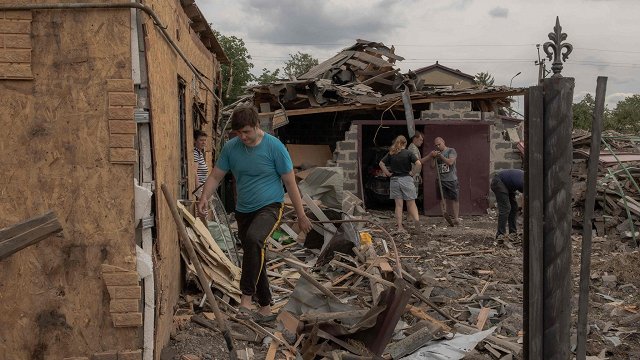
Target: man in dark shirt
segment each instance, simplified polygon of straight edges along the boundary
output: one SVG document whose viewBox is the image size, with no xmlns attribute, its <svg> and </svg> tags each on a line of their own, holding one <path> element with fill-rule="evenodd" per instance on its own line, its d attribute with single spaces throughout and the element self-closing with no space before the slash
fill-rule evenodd
<svg viewBox="0 0 640 360">
<path fill-rule="evenodd" d="M 516 222 L 518 209 L 518 205 L 515 197 L 516 191 L 523 192 L 524 182 L 524 171 L 517 169 L 507 169 L 499 172 L 494 175 L 491 184 L 491 190 L 494 192 L 498 206 L 498 226 L 496 236 L 497 239 L 506 235 L 506 225 L 509 224 L 509 233 L 515 235 L 517 231 Z"/>
</svg>

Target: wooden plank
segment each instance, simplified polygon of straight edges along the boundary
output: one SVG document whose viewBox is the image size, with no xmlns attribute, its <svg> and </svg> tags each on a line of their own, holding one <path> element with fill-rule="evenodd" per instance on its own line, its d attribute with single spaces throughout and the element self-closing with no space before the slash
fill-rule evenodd
<svg viewBox="0 0 640 360">
<path fill-rule="evenodd" d="M 604 107 L 607 79 L 606 77 L 598 77 L 596 91 L 594 116 L 592 122 L 592 133 L 590 148 L 590 154 L 588 164 L 587 187 L 584 210 L 582 237 L 581 260 L 579 288 L 579 304 L 577 330 L 577 347 L 576 356 L 577 360 L 586 360 L 586 343 L 588 327 L 588 316 L 590 273 L 590 266 L 592 247 L 592 222 L 595 203 L 599 156 L 603 123 Z"/>
<path fill-rule="evenodd" d="M 525 338 L 524 344 L 525 354 L 532 360 L 542 360 L 542 334 L 543 330 L 542 315 L 542 283 L 543 261 L 542 255 L 543 197 L 543 160 L 542 153 L 544 144 L 543 129 L 543 91 L 541 86 L 529 87 L 529 92 L 525 100 L 527 119 L 525 123 L 525 139 L 526 143 L 525 164 L 525 214 L 523 250 L 524 254 L 524 320 Z"/>
<path fill-rule="evenodd" d="M 27 247 L 35 244 L 47 238 L 51 235 L 62 231 L 62 227 L 53 211 L 49 211 L 43 215 L 29 219 L 25 221 L 9 227 L 0 230 L 0 260 L 4 259 L 21 250 Z"/>
<path fill-rule="evenodd" d="M 479 331 L 483 329 L 485 324 L 488 319 L 489 314 L 491 309 L 486 307 L 482 307 L 478 316 L 478 321 L 477 319 L 476 327 Z"/>
<path fill-rule="evenodd" d="M 265 357 L 265 360 L 274 360 L 277 351 L 279 346 L 279 343 L 275 341 L 271 341 L 269 348 Z M 273 333 L 276 337 L 280 337 L 282 333 L 278 332 Z"/>
</svg>

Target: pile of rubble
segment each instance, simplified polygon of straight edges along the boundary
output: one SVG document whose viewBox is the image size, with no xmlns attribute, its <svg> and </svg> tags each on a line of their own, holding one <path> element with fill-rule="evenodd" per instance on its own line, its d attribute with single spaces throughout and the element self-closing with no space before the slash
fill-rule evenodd
<svg viewBox="0 0 640 360">
<path fill-rule="evenodd" d="M 427 354 L 439 354 L 446 358 L 460 358 L 482 341 L 485 349 L 497 359 L 521 355 L 521 345 L 516 342 L 520 325 L 515 325 L 511 340 L 498 335 L 490 319 L 498 316 L 503 305 L 498 297 L 483 295 L 490 282 L 462 273 L 463 281 L 484 284 L 475 294 L 467 299 L 460 299 L 459 304 L 469 304 L 471 316 L 454 316 L 436 305 L 437 297 L 432 297 L 434 274 L 417 270 L 402 259 L 395 242 L 408 240 L 401 235 L 392 236 L 377 218 L 365 213 L 358 198 L 340 188 L 340 168 L 314 168 L 299 185 L 308 215 L 313 221 L 314 231 L 304 236 L 298 234 L 290 203 L 279 228 L 269 240 L 266 268 L 274 298 L 273 310 L 279 314 L 273 323 L 261 323 L 256 319 L 239 317 L 234 307 L 238 300 L 239 264 L 233 264 L 235 246 L 228 247 L 229 240 L 214 238 L 211 233 L 224 237 L 234 233 L 234 222 L 229 220 L 231 231 L 208 231 L 199 219 L 195 219 L 183 208 L 182 215 L 188 226 L 189 239 L 198 252 L 199 261 L 208 269 L 205 281 L 216 289 L 225 319 L 245 329 L 232 331 L 241 358 L 272 359 L 317 359 L 381 359 L 418 358 Z M 180 316 L 207 328 L 218 329 L 211 314 L 196 309 L 205 303 L 204 296 L 189 297 L 188 311 Z M 191 275 L 196 275 L 187 254 L 183 254 Z M 225 218 L 226 214 L 215 211 L 218 219 Z M 442 256 L 465 255 L 462 251 Z M 473 303 L 485 304 L 475 309 Z M 216 224 L 226 226 L 226 220 Z M 228 258 L 223 260 L 225 250 Z"/>
<path fill-rule="evenodd" d="M 598 236 L 615 234 L 623 238 L 640 239 L 640 149 L 638 145 L 640 138 L 622 135 L 608 130 L 602 136 L 601 151 L 599 157 L 598 176 L 594 225 Z M 574 148 L 574 159 L 572 171 L 573 183 L 573 195 L 572 193 L 574 227 L 582 228 L 585 195 L 587 187 L 586 180 L 591 134 L 585 131 L 574 131 L 572 140 Z"/>
</svg>

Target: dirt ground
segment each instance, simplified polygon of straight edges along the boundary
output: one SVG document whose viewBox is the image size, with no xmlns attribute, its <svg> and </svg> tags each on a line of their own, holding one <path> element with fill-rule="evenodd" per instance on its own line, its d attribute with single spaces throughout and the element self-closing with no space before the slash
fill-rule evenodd
<svg viewBox="0 0 640 360">
<path fill-rule="evenodd" d="M 404 264 L 414 268 L 423 274 L 428 283 L 425 291 L 436 305 L 460 321 L 475 325 L 480 307 L 489 307 L 491 311 L 484 330 L 496 325 L 495 335 L 511 342 L 522 344 L 522 270 L 523 264 L 521 242 L 516 241 L 512 244 L 497 244 L 494 239 L 496 222 L 494 213 L 484 216 L 462 218 L 461 226 L 453 228 L 447 226 L 442 218 L 423 217 L 421 229 L 411 229 L 408 236 L 398 236 L 396 242 Z M 596 237 L 593 243 L 590 292 L 589 329 L 587 355 L 603 359 L 640 359 L 640 320 L 632 318 L 640 309 L 640 251 L 629 248 L 628 244 L 616 238 Z M 178 324 L 169 344 L 162 352 L 163 359 L 228 359 L 225 343 L 220 333 L 187 321 Z M 579 270 L 581 239 L 580 232 L 576 230 L 572 243 L 572 275 L 573 283 L 572 314 L 573 326 L 571 347 L 575 350 L 575 324 L 577 320 Z M 371 215 L 379 220 L 386 229 L 393 230 L 395 226 L 392 211 L 372 211 Z M 252 348 L 256 359 L 263 359 L 267 348 L 264 344 L 239 341 L 239 347 L 248 346 Z M 480 344 L 469 356 L 465 359 L 494 359 Z M 248 333 L 242 326 L 234 325 L 233 331 Z"/>
</svg>

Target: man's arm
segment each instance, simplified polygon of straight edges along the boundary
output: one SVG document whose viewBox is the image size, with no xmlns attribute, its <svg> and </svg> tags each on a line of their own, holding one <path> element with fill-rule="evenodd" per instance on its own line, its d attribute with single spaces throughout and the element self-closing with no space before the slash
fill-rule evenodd
<svg viewBox="0 0 640 360">
<path fill-rule="evenodd" d="M 306 235 L 311 229 L 311 223 L 305 213 L 300 193 L 297 184 L 295 180 L 295 176 L 293 170 L 282 175 L 281 178 L 284 184 L 290 199 L 296 212 L 298 220 L 298 225 L 301 231 L 303 231 Z"/>
<path fill-rule="evenodd" d="M 414 163 L 415 167 L 415 173 L 409 174 L 412 176 L 414 176 L 421 173 L 422 169 L 422 164 L 420 159 L 419 159 Z"/>
<path fill-rule="evenodd" d="M 440 160 L 449 166 L 451 166 L 456 162 L 457 154 L 456 156 L 452 156 L 448 158 L 446 158 L 441 154 L 443 153 L 439 153 L 438 156 Z"/>
<path fill-rule="evenodd" d="M 203 186 L 203 190 L 200 199 L 198 203 L 198 211 L 203 215 L 206 211 L 207 205 L 207 201 L 216 190 L 220 182 L 225 176 L 226 172 L 220 169 L 216 166 L 213 170 L 209 175 Z"/>
</svg>

